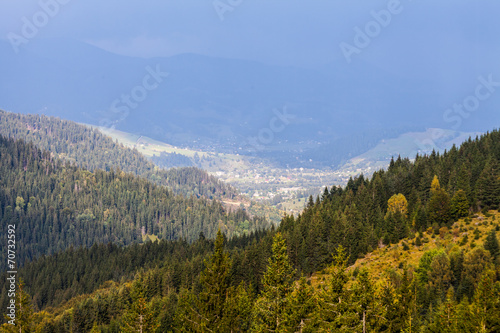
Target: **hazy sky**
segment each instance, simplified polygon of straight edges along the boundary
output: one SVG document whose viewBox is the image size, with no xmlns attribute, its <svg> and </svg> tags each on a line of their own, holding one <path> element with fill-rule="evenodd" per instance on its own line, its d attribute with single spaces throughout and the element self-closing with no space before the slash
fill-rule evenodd
<svg viewBox="0 0 500 333">
<path fill-rule="evenodd" d="M 357 58 L 387 66 L 396 71 L 406 67 L 408 63 L 415 63 L 416 75 L 420 66 L 438 69 L 446 75 L 461 67 L 488 67 L 499 60 L 500 2 L 495 0 L 418 0 L 385 1 L 317 0 L 160 0 L 137 1 L 101 0 L 58 0 L 63 3 L 39 30 L 36 38 L 55 37 L 67 37 L 82 40 L 116 53 L 143 57 L 166 56 L 188 52 L 227 57 L 249 59 L 275 64 L 303 66 L 312 66 L 346 60 L 340 46 L 342 42 L 353 45 L 356 27 L 364 30 L 374 18 L 372 11 L 379 12 L 394 7 L 397 13 L 391 15 L 390 22 L 376 31 L 368 46 L 352 56 L 352 61 Z M 30 22 L 45 8 L 54 8 L 55 0 L 26 1 L 0 0 L 0 38 L 6 39 L 11 32 L 21 35 L 25 17 Z"/>
</svg>

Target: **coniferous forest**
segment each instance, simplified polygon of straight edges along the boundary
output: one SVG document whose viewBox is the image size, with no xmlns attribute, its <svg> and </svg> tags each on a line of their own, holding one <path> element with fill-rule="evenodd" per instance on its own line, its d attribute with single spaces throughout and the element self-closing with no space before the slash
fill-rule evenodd
<svg viewBox="0 0 500 333">
<path fill-rule="evenodd" d="M 177 194 L 201 196 L 211 199 L 216 198 L 234 198 L 238 192 L 231 186 L 220 181 L 201 169 L 190 167 L 162 170 L 158 168 L 135 149 L 133 150 L 115 142 L 110 138 L 102 134 L 99 130 L 58 118 L 41 115 L 29 115 L 6 112 L 0 110 L 0 135 L 15 139 L 22 139 L 28 142 L 33 142 L 38 148 L 51 152 L 53 156 L 75 164 L 90 171 L 101 170 L 119 169 L 139 176 L 157 184 L 167 186 Z"/>
<path fill-rule="evenodd" d="M 227 212 L 218 201 L 201 198 L 176 195 L 168 189 L 118 169 L 107 171 L 98 170 L 93 173 L 77 167 L 68 161 L 64 162 L 51 156 L 50 152 L 38 150 L 34 145 L 0 137 L 0 156 L 1 184 L 0 188 L 1 216 L 3 225 L 16 224 L 18 236 L 24 241 L 18 245 L 17 252 L 20 264 L 44 254 L 49 255 L 69 247 L 90 246 L 95 243 L 113 243 L 125 245 L 135 242 L 142 242 L 143 236 L 154 235 L 163 239 L 183 239 L 191 241 L 203 233 L 210 237 L 214 236 L 219 227 L 231 234 L 265 226 L 265 222 L 257 218 L 251 218 L 243 211 Z M 3 256 L 1 267 L 5 268 L 6 261 Z M 6 250 L 1 253 L 5 256 Z"/>
<path fill-rule="evenodd" d="M 262 219 L 249 217 L 244 211 L 226 212 L 217 201 L 176 195 L 167 188 L 116 168 L 86 170 L 23 141 L 1 137 L 0 142 L 0 213 L 3 226 L 17 224 L 21 284 L 18 289 L 19 327 L 23 332 L 387 332 L 498 332 L 500 328 L 500 222 L 496 219 L 500 201 L 500 132 L 495 130 L 447 151 L 409 159 L 393 158 L 387 170 L 376 171 L 369 179 L 362 175 L 350 180 L 345 188 L 327 188 L 319 198 L 310 197 L 308 205 L 299 216 L 284 216 L 278 228 L 268 227 Z M 374 257 L 376 253 L 394 253 L 383 271 L 361 266 L 357 263 Z M 5 308 L 8 300 L 5 274 L 1 278 L 1 306 Z M 419 252 L 418 260 L 404 260 Z M 13 327 L 5 325 L 1 329 L 8 332 Z"/>
</svg>

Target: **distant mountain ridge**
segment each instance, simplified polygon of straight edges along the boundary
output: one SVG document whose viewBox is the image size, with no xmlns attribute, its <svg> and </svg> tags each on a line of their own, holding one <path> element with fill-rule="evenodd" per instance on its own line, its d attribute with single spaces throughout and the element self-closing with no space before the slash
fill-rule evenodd
<svg viewBox="0 0 500 333">
<path fill-rule="evenodd" d="M 36 39 L 16 55 L 7 42 L 0 42 L 0 52 L 4 60 L 0 65 L 3 79 L 0 83 L 0 108 L 26 113 L 34 112 L 57 116 L 75 121 L 96 124 L 114 124 L 119 130 L 148 136 L 171 144 L 193 146 L 206 150 L 218 149 L 233 153 L 251 153 L 253 139 L 259 146 L 258 154 L 273 154 L 280 152 L 279 158 L 290 155 L 296 160 L 324 162 L 322 156 L 336 154 L 340 160 L 350 158 L 340 143 L 315 153 L 318 143 L 327 144 L 347 141 L 371 130 L 375 139 L 383 132 L 392 131 L 396 134 L 431 126 L 444 128 L 443 113 L 446 108 L 439 98 L 439 88 L 443 83 L 418 78 L 402 77 L 361 61 L 351 65 L 333 63 L 316 70 L 265 65 L 257 62 L 186 54 L 163 58 L 140 59 L 112 54 L 90 45 L 70 40 L 52 40 Z M 471 117 L 461 130 L 491 126 L 483 117 Z M 276 113 L 285 110 L 294 117 L 284 124 L 272 122 Z M 370 148 L 361 140 L 353 149 L 362 153 Z M 482 105 L 483 114 L 495 106 Z M 63 56 L 62 49 L 71 51 Z"/>
</svg>

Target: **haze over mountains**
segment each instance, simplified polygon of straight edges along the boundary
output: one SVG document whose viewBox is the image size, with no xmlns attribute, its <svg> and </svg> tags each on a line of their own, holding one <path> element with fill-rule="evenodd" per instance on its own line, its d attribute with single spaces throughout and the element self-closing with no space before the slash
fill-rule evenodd
<svg viewBox="0 0 500 333">
<path fill-rule="evenodd" d="M 335 63 L 316 69 L 307 69 L 268 65 L 253 61 L 218 58 L 192 54 L 146 59 L 116 55 L 90 45 L 70 39 L 38 39 L 31 42 L 18 54 L 14 53 L 10 44 L 4 41 L 0 41 L 0 53 L 3 57 L 0 67 L 3 76 L 0 85 L 0 107 L 17 112 L 30 113 L 36 112 L 87 123 L 98 124 L 152 137 L 172 144 L 213 150 L 242 153 L 255 153 L 265 156 L 282 152 L 287 164 L 297 160 L 311 160 L 333 164 L 338 161 L 324 161 L 325 155 L 333 154 L 337 157 L 355 156 L 373 147 L 379 140 L 395 137 L 403 133 L 432 126 L 456 129 L 456 121 L 442 121 L 446 107 L 438 91 L 451 79 L 437 76 L 425 78 L 402 76 L 361 60 L 347 66 L 343 63 Z M 460 130 L 484 130 L 491 127 L 500 98 L 492 94 L 491 98 L 480 104 L 481 115 L 461 119 Z M 471 82 L 462 84 L 472 93 L 479 81 L 475 82 L 478 73 L 471 75 Z M 482 77 L 488 81 L 488 73 Z"/>
</svg>

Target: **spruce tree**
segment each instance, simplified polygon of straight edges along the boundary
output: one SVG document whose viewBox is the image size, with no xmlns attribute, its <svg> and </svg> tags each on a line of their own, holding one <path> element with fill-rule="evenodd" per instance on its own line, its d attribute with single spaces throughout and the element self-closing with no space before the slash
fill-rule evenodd
<svg viewBox="0 0 500 333">
<path fill-rule="evenodd" d="M 300 332 L 305 330 L 309 322 L 309 317 L 314 308 L 314 291 L 313 287 L 309 285 L 306 278 L 303 275 L 298 282 L 293 292 L 289 295 L 288 306 L 289 308 L 287 314 L 286 325 L 286 330 L 292 332 Z"/>
<path fill-rule="evenodd" d="M 122 319 L 121 332 L 130 333 L 143 333 L 156 332 L 159 326 L 160 326 L 153 312 L 152 303 L 148 303 L 143 297 L 138 297 L 132 304 L 130 308 L 123 315 Z"/>
<path fill-rule="evenodd" d="M 500 169 L 498 163 L 495 159 L 489 159 L 486 163 L 482 171 L 476 184 L 476 196 L 479 203 L 481 207 L 485 207 L 493 209 L 497 208 L 500 201 Z"/>
<path fill-rule="evenodd" d="M 312 316 L 313 320 L 312 326 L 314 326 L 316 332 L 326 332 L 339 330 L 344 327 L 352 327 L 352 325 L 359 326 L 359 317 L 351 305 L 351 293 L 346 287 L 348 280 L 348 276 L 346 272 L 348 258 L 345 249 L 339 245 L 333 258 L 333 262 L 330 268 L 330 280 L 328 284 L 319 289 L 317 293 L 318 305 Z"/>
<path fill-rule="evenodd" d="M 15 325 L 7 324 L 2 325 L 0 329 L 6 332 L 19 333 L 29 333 L 34 332 L 33 311 L 33 307 L 31 303 L 31 298 L 29 294 L 25 291 L 25 286 L 22 278 L 19 282 L 15 298 L 16 306 L 15 321 Z M 6 316 L 4 318 L 7 322 L 13 319 Z"/>
<path fill-rule="evenodd" d="M 468 215 L 469 209 L 469 202 L 467 198 L 466 194 L 464 190 L 458 190 L 454 195 L 451 200 L 450 209 L 451 216 L 455 219 L 458 219 L 462 217 L 466 217 Z"/>
<path fill-rule="evenodd" d="M 201 328 L 210 331 L 224 331 L 224 317 L 226 301 L 228 291 L 231 266 L 228 254 L 224 250 L 224 238 L 222 233 L 219 228 L 215 242 L 215 248 L 210 260 L 205 261 L 205 268 L 200 276 L 200 281 L 202 289 L 199 295 L 199 303 L 198 307 L 200 312 L 201 322 Z"/>
<path fill-rule="evenodd" d="M 450 218 L 449 196 L 445 190 L 441 188 L 437 176 L 435 176 L 431 184 L 431 196 L 427 205 L 427 216 L 430 223 L 433 224 L 435 223 L 440 226 L 449 222 Z"/>
<path fill-rule="evenodd" d="M 256 332 L 284 332 L 286 328 L 286 323 L 288 307 L 288 297 L 293 289 L 293 282 L 294 270 L 288 259 L 286 242 L 281 233 L 278 232 L 274 237 L 272 247 L 272 255 L 268 262 L 267 270 L 262 279 L 263 288 L 260 297 L 257 299 L 254 310 L 253 323 L 253 330 Z"/>
<path fill-rule="evenodd" d="M 476 290 L 474 296 L 474 301 L 472 305 L 472 309 L 475 329 L 476 332 L 497 332 L 500 328 L 500 287 L 498 282 L 495 283 L 496 277 L 496 273 L 492 270 L 486 270 L 481 276 Z"/>
<path fill-rule="evenodd" d="M 500 247 L 497 236 L 495 230 L 491 230 L 486 239 L 484 246 L 485 249 L 489 251 L 494 262 L 500 255 Z"/>
</svg>

